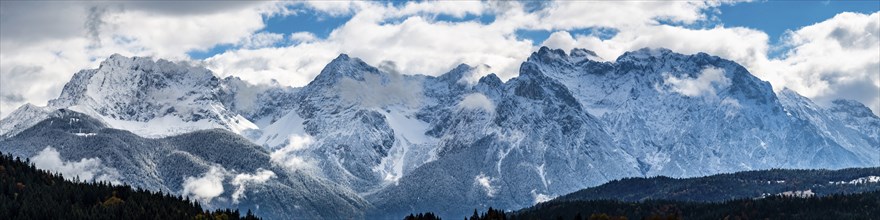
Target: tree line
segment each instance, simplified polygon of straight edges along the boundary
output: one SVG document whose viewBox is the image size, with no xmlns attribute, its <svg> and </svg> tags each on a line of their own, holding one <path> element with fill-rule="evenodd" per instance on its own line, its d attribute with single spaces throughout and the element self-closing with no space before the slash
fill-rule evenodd
<svg viewBox="0 0 880 220">
<path fill-rule="evenodd" d="M 855 194 L 838 194 L 821 197 L 811 197 L 805 198 L 779 195 L 756 199 L 740 199 L 723 202 L 698 202 L 659 200 L 648 200 L 640 202 L 627 202 L 616 200 L 561 201 L 556 200 L 540 204 L 514 212 L 507 212 L 497 209 L 489 208 L 488 212 L 480 213 L 475 210 L 473 215 L 463 218 L 467 220 L 622 220 L 635 219 L 658 220 L 701 219 L 874 219 L 880 216 L 880 190 Z M 441 218 L 431 213 L 422 213 L 406 216 L 404 220 L 433 220 Z"/>
<path fill-rule="evenodd" d="M 65 180 L 62 175 L 38 169 L 27 160 L 0 153 L 0 215 L 5 219 L 163 219 L 260 219 L 249 210 L 243 215 L 238 210 L 222 209 L 207 211 L 197 202 L 191 201 L 184 197 L 141 189 L 135 189 L 127 185 L 113 185 L 107 182 L 82 182 Z"/>
</svg>

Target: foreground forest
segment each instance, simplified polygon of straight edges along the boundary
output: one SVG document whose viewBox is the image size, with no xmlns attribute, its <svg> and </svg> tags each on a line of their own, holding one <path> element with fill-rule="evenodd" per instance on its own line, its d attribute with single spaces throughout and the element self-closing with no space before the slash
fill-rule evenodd
<svg viewBox="0 0 880 220">
<path fill-rule="evenodd" d="M 38 169 L 28 162 L 3 154 L 0 157 L 0 215 L 4 219 L 259 219 L 248 211 L 244 216 L 237 210 L 224 210 L 206 211 L 196 202 L 177 196 L 131 188 L 126 185 L 114 185 L 104 182 L 79 182 L 65 180 L 61 175 Z"/>
<path fill-rule="evenodd" d="M 748 199 L 761 197 L 767 195 L 775 195 L 787 192 L 806 191 L 820 197 L 831 195 L 863 193 L 880 190 L 880 167 L 869 167 L 865 168 L 851 168 L 836 170 L 824 170 L 778 169 L 746 171 L 688 178 L 674 178 L 662 176 L 645 178 L 641 177 L 627 178 L 612 181 L 595 187 L 591 187 L 558 197 L 554 200 L 576 201 L 605 200 L 617 200 L 629 202 L 635 202 L 649 200 L 659 200 L 705 202 L 723 202 L 738 199 Z"/>
<path fill-rule="evenodd" d="M 507 219 L 876 219 L 880 214 L 880 191 L 873 191 L 864 193 L 844 195 L 833 195 L 822 197 L 812 197 L 806 198 L 786 196 L 774 196 L 758 199 L 741 199 L 718 203 L 707 203 L 651 200 L 642 202 L 623 202 L 611 200 L 576 201 L 555 201 L 544 203 L 512 213 L 508 213 Z"/>
<path fill-rule="evenodd" d="M 661 220 L 690 219 L 876 219 L 880 214 L 880 191 L 843 195 L 834 195 L 823 197 L 811 197 L 807 198 L 784 196 L 774 196 L 758 199 L 741 199 L 718 203 L 707 203 L 653 200 L 641 202 L 625 202 L 610 200 L 578 201 L 553 201 L 539 204 L 533 207 L 513 212 L 504 212 L 500 210 L 489 208 L 488 212 L 478 213 L 477 209 L 472 216 L 464 217 L 465 220 L 553 220 L 557 219 L 568 220 L 613 220 L 636 219 Z M 438 220 L 442 218 L 431 213 L 414 214 L 404 217 L 405 220 Z"/>
<path fill-rule="evenodd" d="M 595 187 L 591 187 L 516 211 L 505 211 L 491 208 L 481 214 L 475 209 L 472 215 L 464 216 L 466 220 L 505 219 L 563 219 L 567 220 L 592 219 L 878 219 L 880 210 L 880 167 L 852 168 L 837 170 L 801 170 L 779 169 L 748 171 L 689 178 L 652 177 L 648 178 L 637 177 L 611 181 Z M 432 220 L 441 218 L 433 213 L 407 215 L 406 220 Z M 451 219 L 461 219 L 461 215 Z"/>
</svg>

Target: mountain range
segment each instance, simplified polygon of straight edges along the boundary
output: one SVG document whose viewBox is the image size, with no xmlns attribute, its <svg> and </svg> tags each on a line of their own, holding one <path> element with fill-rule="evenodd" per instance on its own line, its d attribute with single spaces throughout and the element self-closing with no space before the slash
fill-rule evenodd
<svg viewBox="0 0 880 220">
<path fill-rule="evenodd" d="M 44 106 L 24 105 L 0 121 L 0 150 L 20 157 L 54 159 L 46 166 L 58 166 L 92 178 L 119 181 L 138 187 L 190 196 L 214 207 L 247 208 L 267 218 L 398 218 L 410 213 L 429 211 L 445 216 L 466 216 L 475 207 L 501 207 L 511 211 L 621 178 L 663 176 L 682 178 L 740 171 L 778 168 L 827 169 L 880 166 L 880 118 L 858 101 L 835 100 L 826 107 L 785 88 L 776 90 L 737 63 L 703 53 L 684 55 L 665 49 L 644 49 L 627 52 L 610 62 L 585 49 L 561 50 L 542 47 L 521 64 L 519 76 L 504 81 L 494 74 L 482 75 L 487 67 L 460 65 L 440 76 L 399 74 L 390 62 L 375 67 L 344 53 L 330 62 L 310 84 L 299 88 L 270 84 L 255 85 L 234 77 L 220 78 L 198 64 L 112 55 L 96 69 L 79 71 L 64 87 L 60 96 Z"/>
</svg>

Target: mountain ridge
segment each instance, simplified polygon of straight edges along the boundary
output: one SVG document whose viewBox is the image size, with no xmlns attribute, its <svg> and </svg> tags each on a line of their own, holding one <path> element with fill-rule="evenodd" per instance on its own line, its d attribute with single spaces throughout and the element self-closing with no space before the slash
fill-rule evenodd
<svg viewBox="0 0 880 220">
<path fill-rule="evenodd" d="M 359 59 L 342 54 L 328 64 L 312 82 L 300 88 L 271 85 L 251 85 L 236 77 L 217 78 L 210 70 L 168 61 L 112 56 L 97 69 L 79 71 L 49 107 L 23 106 L 17 114 L 0 120 L 0 140 L 12 138 L 55 109 L 77 110 L 112 128 L 133 131 L 136 135 L 159 138 L 212 129 L 232 131 L 224 136 L 242 136 L 241 140 L 263 147 L 262 152 L 271 156 L 269 165 L 319 179 L 335 182 L 342 191 L 350 190 L 354 205 L 360 200 L 376 206 L 366 212 L 367 216 L 382 218 L 431 209 L 443 215 L 455 214 L 477 206 L 524 207 L 584 188 L 625 177 L 662 175 L 688 177 L 746 170 L 778 168 L 832 168 L 880 166 L 880 149 L 876 148 L 880 134 L 880 119 L 858 103 L 840 101 L 829 107 L 820 106 L 786 88 L 777 93 L 768 82 L 758 79 L 737 63 L 703 53 L 684 55 L 665 49 L 642 49 L 625 53 L 613 61 L 606 61 L 585 49 L 560 50 L 542 47 L 521 64 L 520 75 L 504 82 L 481 66 L 460 65 L 439 76 L 407 75 L 397 72 L 390 61 L 373 67 Z M 440 204 L 424 198 L 446 198 L 457 203 Z M 34 151 L 20 156 L 33 156 Z"/>
</svg>

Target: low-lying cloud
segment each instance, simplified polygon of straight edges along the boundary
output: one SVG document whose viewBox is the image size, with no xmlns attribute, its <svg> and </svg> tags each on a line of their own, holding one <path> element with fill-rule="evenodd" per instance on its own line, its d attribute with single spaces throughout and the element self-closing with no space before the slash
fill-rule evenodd
<svg viewBox="0 0 880 220">
<path fill-rule="evenodd" d="M 487 97 L 481 93 L 472 93 L 467 95 L 466 95 L 458 105 L 458 107 L 462 109 L 473 110 L 480 110 L 484 111 L 488 113 L 495 113 L 495 106 L 493 102 Z"/>
<path fill-rule="evenodd" d="M 215 198 L 219 196 L 224 192 L 223 181 L 225 177 L 226 170 L 221 167 L 217 166 L 212 166 L 208 171 L 199 177 L 186 177 L 183 184 L 183 190 L 182 195 L 192 198 L 194 198 L 205 203 L 210 203 Z"/>
<path fill-rule="evenodd" d="M 59 152 L 54 147 L 46 147 L 30 159 L 38 169 L 41 169 L 62 174 L 65 179 L 70 180 L 78 179 L 85 182 L 94 181 L 109 182 L 112 184 L 120 184 L 120 176 L 117 170 L 109 167 L 104 166 L 99 158 L 84 158 L 79 161 L 64 161 L 61 157 Z"/>
<path fill-rule="evenodd" d="M 728 87 L 731 83 L 730 79 L 725 76 L 723 69 L 712 67 L 707 67 L 702 70 L 696 78 L 685 77 L 681 78 L 667 75 L 664 83 L 671 87 L 672 91 L 690 97 L 715 97 L 718 89 L 722 89 Z"/>
<path fill-rule="evenodd" d="M 315 170 L 316 166 L 306 157 L 300 154 L 304 150 L 314 143 L 315 141 L 312 137 L 306 134 L 302 135 L 294 134 L 290 136 L 288 145 L 272 152 L 270 155 L 270 161 L 274 164 L 278 165 L 288 170 Z"/>
<path fill-rule="evenodd" d="M 238 203 L 240 199 L 245 197 L 245 189 L 247 185 L 262 184 L 266 182 L 270 179 L 276 176 L 274 172 L 270 171 L 271 170 L 258 169 L 256 173 L 252 174 L 243 173 L 235 176 L 232 181 L 232 185 L 236 186 L 237 188 L 232 195 L 233 203 Z"/>
</svg>

